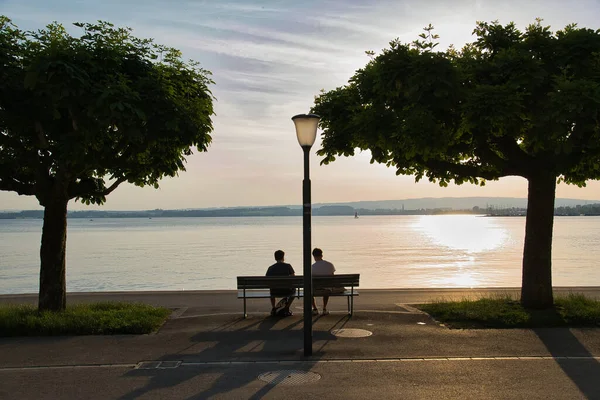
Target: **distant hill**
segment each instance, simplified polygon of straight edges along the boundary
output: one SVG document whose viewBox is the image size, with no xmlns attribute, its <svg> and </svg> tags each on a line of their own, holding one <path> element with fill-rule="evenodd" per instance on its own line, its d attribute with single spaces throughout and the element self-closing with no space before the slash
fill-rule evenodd
<svg viewBox="0 0 600 400">
<path fill-rule="evenodd" d="M 523 198 L 497 197 L 464 197 L 458 198 L 448 197 L 446 198 L 427 198 L 396 200 L 350 202 L 340 203 L 321 203 L 313 204 L 312 213 L 317 216 L 354 215 L 355 211 L 362 215 L 402 215 L 433 214 L 463 212 L 485 213 L 489 208 L 496 210 L 503 209 L 526 209 L 527 199 Z M 284 206 L 242 207 L 191 209 L 167 210 L 158 209 L 154 210 L 124 211 L 92 210 L 68 211 L 69 218 L 137 218 L 170 217 L 229 217 L 252 216 L 302 216 L 301 206 L 297 205 Z M 589 206 L 600 203 L 600 201 L 557 198 L 555 208 L 558 215 L 595 215 L 600 212 L 600 208 L 587 210 L 576 209 L 566 210 L 556 210 L 561 207 Z M 43 218 L 43 209 L 22 211 L 0 212 L 0 219 L 29 218 Z M 518 215 L 524 215 L 524 210 L 520 210 Z"/>
<path fill-rule="evenodd" d="M 524 208 L 527 206 L 527 198 L 499 197 L 456 197 L 430 198 L 424 198 L 397 200 L 367 201 L 332 203 L 326 203 L 314 204 L 313 207 L 328 206 L 349 206 L 358 209 L 399 209 L 412 210 L 444 208 L 459 210 L 471 209 L 476 206 L 480 208 L 494 207 L 495 208 L 513 208 L 511 207 Z M 557 198 L 555 202 L 555 207 L 580 205 L 600 203 L 600 200 L 588 200 L 561 198 Z"/>
</svg>

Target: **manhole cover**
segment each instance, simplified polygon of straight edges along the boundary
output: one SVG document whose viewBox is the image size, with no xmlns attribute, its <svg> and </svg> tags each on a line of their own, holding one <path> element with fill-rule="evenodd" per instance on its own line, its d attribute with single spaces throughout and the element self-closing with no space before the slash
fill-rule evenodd
<svg viewBox="0 0 600 400">
<path fill-rule="evenodd" d="M 294 385 L 312 383 L 320 380 L 321 376 L 317 373 L 297 370 L 281 370 L 279 371 L 271 371 L 259 375 L 258 379 L 273 385 Z"/>
<path fill-rule="evenodd" d="M 330 331 L 334 336 L 341 337 L 354 338 L 367 337 L 372 335 L 372 332 L 368 331 L 369 330 L 357 329 L 339 329 L 335 330 Z"/>
</svg>

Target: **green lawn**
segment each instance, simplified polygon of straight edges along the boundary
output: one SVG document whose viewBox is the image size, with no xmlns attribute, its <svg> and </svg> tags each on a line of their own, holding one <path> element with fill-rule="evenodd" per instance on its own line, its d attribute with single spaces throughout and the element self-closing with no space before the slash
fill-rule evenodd
<svg viewBox="0 0 600 400">
<path fill-rule="evenodd" d="M 501 296 L 490 298 L 484 298 L 476 300 L 465 300 L 453 302 L 437 301 L 432 303 L 418 305 L 417 308 L 429 314 L 438 321 L 452 328 L 530 328 L 553 327 L 600 327 L 600 301 L 590 299 L 578 294 L 572 294 L 555 298 L 555 307 L 547 310 L 524 309 L 518 301 L 508 296 Z"/>
<path fill-rule="evenodd" d="M 165 322 L 171 311 L 165 308 L 159 308 L 143 304 L 119 303 L 107 303 L 84 304 L 68 306 L 65 312 L 38 312 L 37 308 L 29 305 L 7 306 L 0 305 L 0 336 L 44 336 L 67 335 L 98 335 L 121 334 L 145 334 L 155 331 Z"/>
</svg>

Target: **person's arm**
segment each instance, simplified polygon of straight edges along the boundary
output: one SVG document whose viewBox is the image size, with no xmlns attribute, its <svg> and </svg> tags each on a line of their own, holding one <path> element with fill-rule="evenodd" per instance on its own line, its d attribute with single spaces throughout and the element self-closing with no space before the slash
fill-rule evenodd
<svg viewBox="0 0 600 400">
<path fill-rule="evenodd" d="M 292 266 L 290 265 L 292 264 L 289 264 L 289 268 L 290 276 L 295 276 L 295 272 Z"/>
</svg>

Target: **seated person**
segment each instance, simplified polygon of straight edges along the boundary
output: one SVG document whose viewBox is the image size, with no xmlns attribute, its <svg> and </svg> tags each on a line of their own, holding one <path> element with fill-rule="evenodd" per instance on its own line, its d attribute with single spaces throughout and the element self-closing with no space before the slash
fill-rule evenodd
<svg viewBox="0 0 600 400">
<path fill-rule="evenodd" d="M 283 310 L 279 315 L 290 316 L 294 314 L 289 310 L 294 298 L 295 290 L 292 286 L 291 288 L 278 288 L 270 290 L 271 297 L 270 298 L 272 308 L 271 313 L 272 316 L 276 315 L 276 297 L 282 297 L 282 300 L 286 300 Z M 294 276 L 295 272 L 293 268 L 290 264 L 284 262 L 284 257 L 285 253 L 281 250 L 277 250 L 274 254 L 274 256 L 276 263 L 270 266 L 267 271 L 266 276 Z"/>
<path fill-rule="evenodd" d="M 323 251 L 319 248 L 315 248 L 312 252 L 315 262 L 312 266 L 312 276 L 329 276 L 334 275 L 335 269 L 334 265 L 330 262 L 323 259 Z M 332 288 L 330 289 L 326 288 L 313 293 L 317 295 L 319 294 L 323 296 L 323 315 L 329 314 L 329 311 L 327 310 L 327 306 L 329 298 L 329 294 L 338 289 L 339 288 Z M 313 314 L 316 315 L 318 314 L 318 310 L 315 299 L 313 296 L 312 302 L 313 310 Z"/>
</svg>

